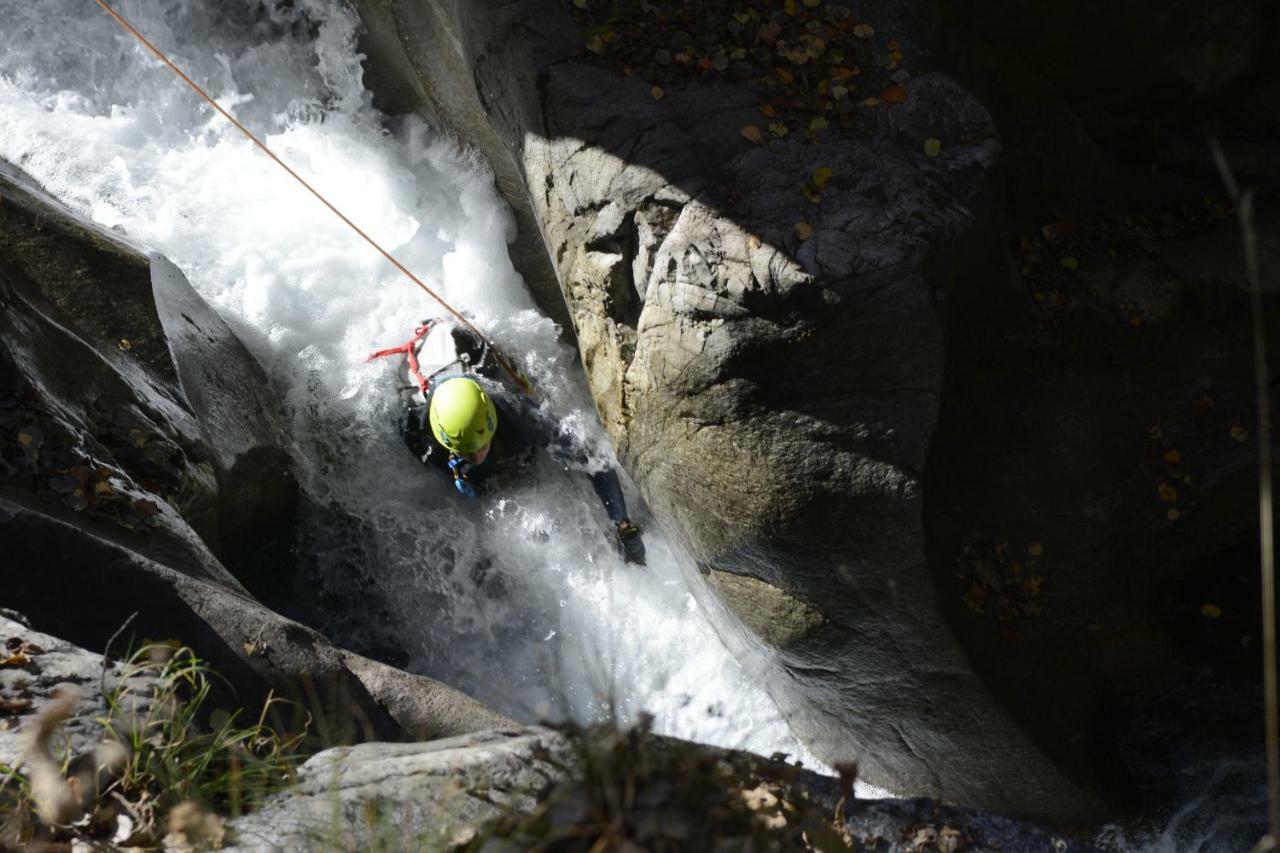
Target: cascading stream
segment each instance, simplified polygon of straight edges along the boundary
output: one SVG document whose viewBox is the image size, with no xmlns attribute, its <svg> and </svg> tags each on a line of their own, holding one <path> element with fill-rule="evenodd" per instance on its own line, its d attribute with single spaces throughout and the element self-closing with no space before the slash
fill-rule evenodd
<svg viewBox="0 0 1280 853">
<path fill-rule="evenodd" d="M 299 564 L 286 579 L 289 597 L 338 641 L 381 652 L 415 671 L 443 678 L 513 716 L 633 721 L 642 710 L 655 715 L 655 730 L 727 746 L 804 755 L 763 684 L 784 684 L 781 669 L 706 592 L 691 563 L 652 526 L 646 536 L 650 565 L 640 570 L 622 565 L 607 539 L 607 523 L 585 477 L 542 460 L 536 481 L 488 504 L 468 505 L 412 458 L 398 436 L 394 368 L 364 361 L 369 351 L 403 341 L 416 323 L 439 309 L 194 95 L 89 0 L 0 0 L 0 158 L 21 166 L 72 208 L 170 257 L 233 325 L 272 373 L 291 426 L 306 508 L 298 540 Z M 120 0 L 115 7 L 321 192 L 506 348 L 546 394 L 551 411 L 603 457 L 611 459 L 572 351 L 557 341 L 555 325 L 537 311 L 505 252 L 515 225 L 483 168 L 415 119 L 391 123 L 371 106 L 355 47 L 357 20 L 338 0 L 268 0 L 210 4 L 186 0 Z"/>
</svg>

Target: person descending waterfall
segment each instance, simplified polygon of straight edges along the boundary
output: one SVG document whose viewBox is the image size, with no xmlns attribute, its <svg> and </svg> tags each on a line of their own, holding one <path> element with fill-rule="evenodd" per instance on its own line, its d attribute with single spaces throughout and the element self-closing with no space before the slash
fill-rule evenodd
<svg viewBox="0 0 1280 853">
<path fill-rule="evenodd" d="M 408 446 L 425 466 L 434 468 L 450 477 L 457 492 L 468 498 L 497 491 L 526 475 L 535 452 L 545 451 L 566 467 L 588 468 L 588 454 L 578 441 L 547 419 L 533 404 L 524 389 L 513 387 L 499 368 L 503 362 L 486 341 L 465 326 L 444 320 L 427 320 L 416 329 L 413 338 L 404 345 L 374 353 L 370 359 L 403 353 L 409 383 L 400 388 L 406 407 L 401 431 Z M 608 467 L 588 473 L 589 478 L 613 525 L 616 546 L 627 563 L 644 564 L 645 550 L 638 525 L 631 523 L 617 473 Z M 527 386 L 527 379 L 513 372 L 513 378 Z"/>
</svg>

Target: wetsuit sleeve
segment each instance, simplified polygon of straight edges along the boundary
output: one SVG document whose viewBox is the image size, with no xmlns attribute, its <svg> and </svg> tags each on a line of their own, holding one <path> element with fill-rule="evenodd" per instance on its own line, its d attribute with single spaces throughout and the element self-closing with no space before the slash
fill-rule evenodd
<svg viewBox="0 0 1280 853">
<path fill-rule="evenodd" d="M 611 521 L 616 524 L 629 519 L 628 512 L 617 473 L 612 468 L 589 475 L 594 489 L 601 500 Z"/>
</svg>

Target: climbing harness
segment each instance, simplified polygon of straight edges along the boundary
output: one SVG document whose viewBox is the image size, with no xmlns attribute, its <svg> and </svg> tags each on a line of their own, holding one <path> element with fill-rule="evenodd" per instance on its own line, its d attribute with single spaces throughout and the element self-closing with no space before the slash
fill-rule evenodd
<svg viewBox="0 0 1280 853">
<path fill-rule="evenodd" d="M 417 347 L 430 331 L 433 324 L 429 319 L 415 328 L 413 337 L 403 345 L 377 351 L 371 354 L 366 361 L 370 361 L 399 354 L 405 354 L 410 374 L 424 399 L 428 396 L 433 379 L 453 364 L 444 366 L 427 377 L 422 374 L 417 356 Z"/>
<path fill-rule="evenodd" d="M 534 393 L 530 381 L 504 357 L 478 328 L 366 233 L 284 162 L 250 131 L 219 104 L 132 25 L 103 0 L 93 0 L 106 12 L 202 98 L 270 158 L 402 273 L 489 346 L 502 367 L 526 394 Z"/>
</svg>

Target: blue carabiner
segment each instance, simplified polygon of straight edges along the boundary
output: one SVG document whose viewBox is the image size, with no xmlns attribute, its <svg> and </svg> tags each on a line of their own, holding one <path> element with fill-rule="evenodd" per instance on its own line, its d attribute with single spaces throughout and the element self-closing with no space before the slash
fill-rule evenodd
<svg viewBox="0 0 1280 853">
<path fill-rule="evenodd" d="M 465 459 L 452 455 L 447 464 L 453 474 L 455 489 L 462 495 L 469 498 L 475 498 L 477 494 L 473 486 L 467 481 L 466 476 L 472 466 Z"/>
</svg>

